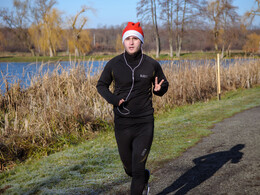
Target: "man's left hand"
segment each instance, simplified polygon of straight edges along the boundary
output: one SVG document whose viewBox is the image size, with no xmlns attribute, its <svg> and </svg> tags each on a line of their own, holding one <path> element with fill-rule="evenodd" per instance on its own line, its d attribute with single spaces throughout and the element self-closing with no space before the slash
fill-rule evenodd
<svg viewBox="0 0 260 195">
<path fill-rule="evenodd" d="M 159 84 L 158 83 L 158 77 L 155 77 L 155 82 L 154 91 L 160 91 L 162 83 L 164 82 L 164 79 L 161 80 Z"/>
</svg>

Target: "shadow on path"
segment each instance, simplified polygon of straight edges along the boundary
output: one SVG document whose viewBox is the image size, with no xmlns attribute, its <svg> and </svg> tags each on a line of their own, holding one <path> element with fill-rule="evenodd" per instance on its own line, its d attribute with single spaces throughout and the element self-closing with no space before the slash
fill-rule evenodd
<svg viewBox="0 0 260 195">
<path fill-rule="evenodd" d="M 192 189 L 199 185 L 212 176 L 225 164 L 229 161 L 231 160 L 231 163 L 238 163 L 242 157 L 243 153 L 239 151 L 241 150 L 246 146 L 243 144 L 237 144 L 229 150 L 227 151 L 222 151 L 202 156 L 193 160 L 196 166 L 195 166 L 189 170 L 181 176 L 173 183 L 157 195 L 164 195 L 176 191 L 175 195 L 183 195 L 185 194 Z"/>
</svg>

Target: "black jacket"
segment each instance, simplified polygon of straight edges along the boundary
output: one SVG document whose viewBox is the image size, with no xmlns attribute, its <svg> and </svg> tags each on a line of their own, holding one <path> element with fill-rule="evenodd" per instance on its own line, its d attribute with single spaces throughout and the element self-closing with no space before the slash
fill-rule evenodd
<svg viewBox="0 0 260 195">
<path fill-rule="evenodd" d="M 135 122 L 140 121 L 145 121 L 153 119 L 152 94 L 152 88 L 155 81 L 155 77 L 158 77 L 158 83 L 163 79 L 165 80 L 161 86 L 161 90 L 157 92 L 153 91 L 154 94 L 160 96 L 164 95 L 168 89 L 168 82 L 165 76 L 159 63 L 155 60 L 144 54 L 140 52 L 135 57 L 131 56 L 126 53 L 115 57 L 108 62 L 104 68 L 104 69 L 97 84 L 97 89 L 101 96 L 105 98 L 108 102 L 114 106 L 115 120 L 121 120 L 121 122 L 131 121 Z M 114 92 L 109 91 L 109 87 L 113 80 L 114 82 Z M 118 106 L 120 99 L 126 100 L 119 108 Z"/>
</svg>

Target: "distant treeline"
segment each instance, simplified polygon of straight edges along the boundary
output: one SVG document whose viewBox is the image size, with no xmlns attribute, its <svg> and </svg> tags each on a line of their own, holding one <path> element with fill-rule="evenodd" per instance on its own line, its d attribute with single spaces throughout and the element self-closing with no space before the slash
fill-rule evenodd
<svg viewBox="0 0 260 195">
<path fill-rule="evenodd" d="M 92 40 L 90 53 L 95 52 L 116 52 L 117 48 L 116 40 L 118 36 L 122 37 L 121 36 L 123 25 L 120 27 L 108 27 L 97 29 L 88 29 L 90 36 Z M 185 32 L 185 36 L 183 40 L 183 50 L 188 52 L 197 51 L 214 51 L 214 41 L 211 29 L 204 27 L 198 26 L 198 28 L 191 28 Z M 0 32 L 4 35 L 5 44 L 0 45 L 0 51 L 15 52 L 29 52 L 28 47 L 17 37 L 15 32 L 10 30 L 9 28 L 0 28 Z M 237 38 L 233 42 L 229 50 L 243 50 L 243 47 L 246 43 L 247 39 L 247 35 L 255 33 L 260 35 L 260 28 L 256 28 L 245 32 L 239 27 L 233 29 L 233 33 L 237 33 Z M 155 38 L 151 30 L 152 26 L 145 25 L 144 28 L 145 39 L 145 43 L 142 48 L 147 52 L 155 51 L 156 47 L 155 43 Z M 168 41 L 167 30 L 162 27 L 159 30 L 160 34 L 161 46 L 162 51 L 169 51 L 169 45 Z M 62 39 L 59 47 L 58 52 L 68 52 L 68 47 L 66 39 Z M 174 50 L 177 48 L 173 44 Z"/>
<path fill-rule="evenodd" d="M 168 52 L 170 57 L 180 57 L 181 51 L 211 51 L 222 52 L 222 57 L 229 54 L 231 50 L 243 50 L 247 53 L 259 53 L 260 31 L 260 27 L 252 27 L 252 23 L 256 15 L 260 15 L 260 0 L 255 0 L 256 7 L 251 10 L 248 10 L 244 16 L 240 16 L 237 12 L 237 7 L 233 5 L 233 0 L 139 0 L 136 7 L 137 16 L 144 30 L 144 36 L 145 43 L 143 49 L 147 52 L 155 52 L 157 59 L 162 51 Z M 0 52 L 8 51 L 13 52 L 30 52 L 33 56 L 37 55 L 54 57 L 58 55 L 58 51 L 77 56 L 83 56 L 95 52 L 120 52 L 123 50 L 121 38 L 122 31 L 128 21 L 120 25 L 99 27 L 98 29 L 86 29 L 88 18 L 85 14 L 94 10 L 89 6 L 83 5 L 80 11 L 71 16 L 64 17 L 65 13 L 63 13 L 54 7 L 56 0 L 13 0 L 13 9 L 0 8 Z"/>
</svg>

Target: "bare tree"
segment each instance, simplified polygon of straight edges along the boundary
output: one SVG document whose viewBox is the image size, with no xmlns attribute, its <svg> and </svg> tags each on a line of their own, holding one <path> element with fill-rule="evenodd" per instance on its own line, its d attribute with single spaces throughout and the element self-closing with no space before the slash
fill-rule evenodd
<svg viewBox="0 0 260 195">
<path fill-rule="evenodd" d="M 71 18 L 70 24 L 71 32 L 72 30 L 71 35 L 68 36 L 68 41 L 70 46 L 74 47 L 75 55 L 75 56 L 79 56 L 80 54 L 79 48 L 84 48 L 90 47 L 91 42 L 87 41 L 88 45 L 83 46 L 81 43 L 83 43 L 81 40 L 83 36 L 81 36 L 83 31 L 83 29 L 87 21 L 87 17 L 83 16 L 80 19 L 79 17 L 89 9 L 91 9 L 84 6 L 83 5 L 81 11 L 78 12 L 75 16 Z M 71 36 L 72 34 L 72 38 L 71 40 Z M 90 39 L 89 37 L 88 39 Z"/>
<path fill-rule="evenodd" d="M 231 49 L 233 44 L 237 41 L 238 41 L 238 40 L 240 29 L 238 26 L 232 25 L 234 26 L 232 26 L 228 28 L 223 31 L 222 30 L 223 34 L 224 35 L 220 35 L 224 37 L 221 40 L 222 48 L 222 52 L 221 56 L 222 58 L 224 57 L 224 53 L 226 50 L 226 55 L 229 56 L 231 56 Z"/>
<path fill-rule="evenodd" d="M 39 24 L 44 18 L 46 14 L 50 13 L 51 10 L 53 6 L 57 3 L 56 0 L 34 0 L 34 6 L 31 7 L 31 9 L 32 15 L 34 19 L 34 23 Z"/>
<path fill-rule="evenodd" d="M 14 10 L 10 11 L 6 9 L 5 8 L 0 10 L 0 16 L 3 22 L 7 25 L 10 30 L 14 32 L 19 41 L 21 41 L 32 54 L 34 56 L 34 52 L 32 43 L 28 32 L 28 28 L 30 24 L 30 16 L 31 16 L 30 12 L 30 8 L 29 6 L 30 0 L 23 0 L 25 1 L 17 0 L 13 0 L 13 4 Z"/>
<path fill-rule="evenodd" d="M 180 0 L 177 0 L 176 5 L 176 18 L 175 22 L 176 26 L 176 56 L 179 57 L 180 57 L 181 50 L 183 37 L 184 35 L 184 27 L 186 18 L 186 10 L 187 0 L 184 0 L 183 2 L 183 6 L 181 6 L 181 4 Z M 182 16 L 180 20 L 179 19 L 179 14 L 182 10 Z M 180 30 L 179 28 L 180 25 Z"/>
<path fill-rule="evenodd" d="M 209 1 L 207 9 L 209 18 L 213 21 L 214 25 L 213 31 L 214 37 L 214 43 L 215 51 L 218 51 L 219 36 L 220 22 L 221 14 L 223 14 L 223 9 L 224 7 L 220 5 L 220 0 L 216 0 L 214 1 Z"/>
<path fill-rule="evenodd" d="M 161 15 L 162 19 L 166 20 L 167 29 L 168 35 L 169 49 L 170 49 L 169 53 L 170 57 L 173 57 L 173 19 L 174 21 L 173 14 L 174 4 L 173 0 L 161 0 L 160 3 L 161 11 Z"/>
<path fill-rule="evenodd" d="M 179 57 L 182 49 L 183 40 L 186 26 L 190 23 L 194 22 L 197 15 L 199 15 L 200 8 L 199 1 L 197 0 L 162 0 L 160 1 L 161 11 L 161 15 L 163 20 L 166 20 L 167 28 L 168 30 L 170 54 L 171 58 L 173 55 L 173 36 L 175 36 L 176 56 Z"/>
<path fill-rule="evenodd" d="M 137 17 L 140 17 L 143 22 L 151 22 L 152 20 L 153 29 L 154 35 L 155 33 L 156 47 L 156 58 L 158 58 L 159 57 L 161 48 L 160 43 L 160 39 L 158 27 L 157 20 L 157 10 L 156 6 L 157 4 L 157 0 L 140 0 L 137 7 Z"/>
<path fill-rule="evenodd" d="M 52 7 L 56 4 L 56 0 L 35 0 L 35 6 L 32 8 L 32 12 L 34 16 L 35 21 L 40 28 L 41 34 L 41 36 L 47 44 L 47 45 L 49 52 L 50 57 L 52 57 L 56 55 L 56 41 L 59 36 L 59 26 L 61 22 L 61 20 L 57 10 L 52 10 Z"/>
<path fill-rule="evenodd" d="M 61 26 L 62 22 L 61 20 L 61 16 L 58 10 L 57 10 L 53 8 L 50 12 L 45 15 L 43 22 L 41 25 L 41 38 L 43 38 L 42 40 L 47 43 L 47 45 L 49 52 L 50 57 L 56 56 L 57 54 L 57 48 L 59 47 L 62 36 L 63 29 L 62 31 Z"/>
<path fill-rule="evenodd" d="M 221 26 L 222 32 L 222 36 L 220 36 L 222 40 L 222 51 L 221 58 L 223 58 L 224 57 L 225 47 L 228 47 L 230 50 L 230 47 L 232 43 L 233 40 L 236 39 L 236 31 L 232 31 L 236 25 L 238 21 L 238 15 L 235 10 L 236 8 L 236 7 L 232 5 L 233 1 L 234 0 L 222 0 L 224 8 L 223 10 L 223 14 L 221 16 L 222 28 Z"/>
<path fill-rule="evenodd" d="M 235 11 L 236 7 L 232 6 L 232 0 L 212 0 L 208 2 L 208 4 L 206 10 L 207 15 L 211 22 L 213 22 L 214 28 L 213 26 L 214 43 L 215 51 L 218 52 L 219 50 L 218 45 L 219 47 L 220 37 L 220 31 L 224 29 L 226 27 L 230 25 L 231 25 L 230 21 L 234 21 L 234 19 L 236 16 L 237 15 Z M 230 18 L 230 20 L 227 19 Z"/>
<path fill-rule="evenodd" d="M 257 6 L 256 6 L 249 11 L 245 13 L 244 18 L 243 16 L 243 21 L 247 26 L 252 24 L 253 20 L 254 20 L 255 16 L 260 16 L 260 0 L 255 0 L 255 4 L 257 4 Z"/>
</svg>

